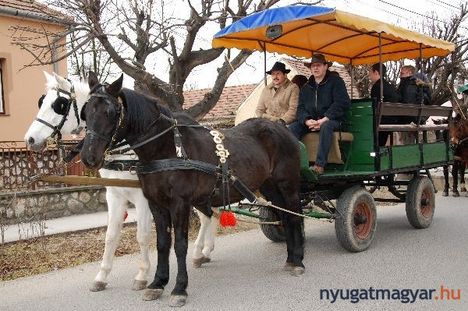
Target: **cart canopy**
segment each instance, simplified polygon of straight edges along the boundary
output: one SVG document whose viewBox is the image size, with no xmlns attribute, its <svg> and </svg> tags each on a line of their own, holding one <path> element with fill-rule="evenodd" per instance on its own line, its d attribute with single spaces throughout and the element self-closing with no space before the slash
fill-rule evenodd
<svg viewBox="0 0 468 311">
<path fill-rule="evenodd" d="M 421 56 L 425 58 L 448 55 L 455 47 L 453 43 L 433 38 L 425 35 L 383 22 L 326 7 L 307 5 L 293 5 L 270 9 L 247 16 L 239 20 L 218 32 L 211 43 L 214 48 L 222 47 L 274 52 L 300 57 L 310 58 L 316 52 L 324 54 L 328 60 L 334 61 L 344 64 L 371 64 L 379 61 L 379 34 L 381 34 L 382 61 L 399 60 L 404 58 L 415 59 Z"/>
</svg>

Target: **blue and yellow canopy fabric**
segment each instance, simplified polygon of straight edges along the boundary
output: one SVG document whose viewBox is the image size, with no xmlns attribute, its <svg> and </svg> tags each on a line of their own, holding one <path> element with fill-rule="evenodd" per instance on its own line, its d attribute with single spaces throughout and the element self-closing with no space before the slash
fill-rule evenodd
<svg viewBox="0 0 468 311">
<path fill-rule="evenodd" d="M 437 39 L 390 24 L 330 8 L 310 5 L 293 5 L 284 7 L 270 9 L 247 16 L 216 33 L 211 45 L 215 48 L 221 47 L 274 52 L 293 56 L 310 58 L 315 51 L 324 54 L 328 60 L 334 61 L 344 64 L 371 64 L 379 61 L 379 44 L 382 49 L 382 61 L 399 60 L 404 58 L 413 59 L 448 55 L 455 47 L 453 43 Z M 379 32 L 381 36 L 381 45 L 379 41 Z"/>
</svg>

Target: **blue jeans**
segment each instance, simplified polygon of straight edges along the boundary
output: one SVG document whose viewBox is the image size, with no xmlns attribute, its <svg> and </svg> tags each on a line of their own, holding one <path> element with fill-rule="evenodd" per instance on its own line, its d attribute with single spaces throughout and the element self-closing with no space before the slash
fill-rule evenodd
<svg viewBox="0 0 468 311">
<path fill-rule="evenodd" d="M 321 125 L 319 133 L 319 142 L 317 151 L 317 155 L 315 164 L 322 167 L 326 167 L 329 152 L 331 147 L 333 136 L 333 132 L 340 128 L 340 122 L 335 120 L 329 120 Z M 304 135 L 311 132 L 303 123 L 295 122 L 290 124 L 289 128 L 294 135 L 300 141 Z"/>
</svg>

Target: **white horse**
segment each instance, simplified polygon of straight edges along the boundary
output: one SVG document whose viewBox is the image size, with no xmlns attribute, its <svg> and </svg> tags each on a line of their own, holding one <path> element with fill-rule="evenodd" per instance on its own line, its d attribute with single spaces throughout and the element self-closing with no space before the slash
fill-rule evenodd
<svg viewBox="0 0 468 311">
<path fill-rule="evenodd" d="M 43 150 L 49 138 L 58 134 L 68 134 L 79 131 L 80 128 L 85 126 L 85 122 L 80 119 L 80 111 L 89 98 L 89 87 L 87 83 L 82 81 L 71 81 L 56 74 L 51 75 L 44 71 L 47 82 L 45 92 L 38 114 L 26 133 L 24 140 L 30 149 L 36 151 Z M 118 245 L 126 211 L 129 201 L 135 205 L 137 218 L 137 240 L 139 244 L 141 253 L 141 261 L 138 272 L 134 279 L 132 289 L 139 290 L 146 288 L 148 272 L 150 267 L 149 252 L 150 232 L 152 224 L 152 217 L 147 201 L 140 188 L 114 187 L 106 187 L 106 198 L 108 206 L 108 225 L 106 234 L 105 249 L 100 269 L 90 289 L 92 291 L 101 291 L 106 288 L 108 276 L 112 268 L 115 251 Z M 193 263 L 195 267 L 200 267 L 204 263 L 210 261 L 210 255 L 214 247 L 214 239 L 216 227 L 216 223 L 202 213 L 198 213 L 201 224 L 200 230 L 195 245 L 193 255 Z M 98 171 L 103 178 L 129 179 L 138 180 L 138 177 L 127 170 L 119 170 L 102 168 Z M 135 160 L 136 155 L 112 155 L 106 161 L 115 161 Z"/>
</svg>

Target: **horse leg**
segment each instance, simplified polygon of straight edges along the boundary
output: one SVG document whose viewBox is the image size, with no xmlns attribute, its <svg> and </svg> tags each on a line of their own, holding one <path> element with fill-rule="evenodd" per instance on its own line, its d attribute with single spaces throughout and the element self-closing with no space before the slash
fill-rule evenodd
<svg viewBox="0 0 468 311">
<path fill-rule="evenodd" d="M 198 269 L 202 264 L 210 261 L 210 254 L 214 247 L 214 232 L 213 234 L 214 221 L 212 221 L 212 217 L 209 217 L 196 209 L 196 212 L 200 220 L 200 227 L 198 235 L 196 240 L 194 244 L 193 257 L 193 266 Z"/>
<path fill-rule="evenodd" d="M 294 215 L 288 213 L 284 213 L 285 228 L 286 230 L 292 232 L 293 240 L 293 265 L 294 267 L 291 272 L 291 275 L 298 276 L 304 273 L 305 267 L 303 263 L 304 253 L 304 245 L 305 241 L 304 232 L 304 222 L 302 217 Z M 295 213 L 302 214 L 302 210 L 300 204 L 299 194 L 288 181 L 279 181 L 277 184 L 285 203 L 285 207 Z"/>
<path fill-rule="evenodd" d="M 124 215 L 128 205 L 127 200 L 123 198 L 113 189 L 108 187 L 106 193 L 106 198 L 108 206 L 108 223 L 105 241 L 105 247 L 103 257 L 98 274 L 96 276 L 90 290 L 94 292 L 101 291 L 105 289 L 107 285 L 107 278 L 112 268 L 115 252 L 119 242 L 124 220 Z"/>
<path fill-rule="evenodd" d="M 149 202 L 150 208 L 156 225 L 157 241 L 157 267 L 154 280 L 147 288 L 143 296 L 143 300 L 156 300 L 162 295 L 163 291 L 169 280 L 169 254 L 172 242 L 171 229 L 172 227 L 170 214 L 168 210 L 155 205 L 153 202 Z"/>
<path fill-rule="evenodd" d="M 453 180 L 452 191 L 452 196 L 455 197 L 459 197 L 460 195 L 458 189 L 458 174 L 460 163 L 460 161 L 455 159 L 452 168 L 452 176 Z"/>
<path fill-rule="evenodd" d="M 190 205 L 180 199 L 179 200 L 175 199 L 173 204 L 170 209 L 172 221 L 174 228 L 175 241 L 174 246 L 177 259 L 177 264 L 178 268 L 175 286 L 171 293 L 169 305 L 172 307 L 180 307 L 186 304 L 187 296 L 186 289 L 188 285 L 188 278 L 186 260 L 188 245 L 188 238 L 189 218 L 191 209 Z"/>
<path fill-rule="evenodd" d="M 304 273 L 304 266 L 302 262 L 304 253 L 304 246 L 303 223 L 302 219 L 300 217 L 291 215 L 285 212 L 274 210 L 280 218 L 285 229 L 287 252 L 287 257 L 284 270 L 290 271 L 292 275 L 299 275 Z M 293 210 L 295 212 L 302 213 L 299 208 L 295 209 L 294 206 L 299 207 L 299 198 L 297 195 L 297 205 L 294 205 L 294 200 L 291 200 L 289 196 L 284 196 L 278 187 L 269 181 L 267 181 L 260 187 L 260 191 L 265 198 L 273 204 L 277 206 Z M 288 188 L 286 184 L 281 188 Z"/>
<path fill-rule="evenodd" d="M 132 290 L 141 290 L 146 288 L 148 272 L 150 267 L 149 251 L 149 247 L 151 235 L 152 224 L 151 211 L 150 211 L 147 199 L 144 196 L 141 191 L 140 194 L 134 204 L 136 208 L 137 224 L 137 239 L 140 249 L 140 263 L 138 272 L 134 279 Z"/>
<path fill-rule="evenodd" d="M 459 171 L 460 177 L 460 192 L 466 192 L 467 190 L 465 184 L 465 177 L 466 163 L 464 162 L 460 162 L 460 167 Z"/>
<path fill-rule="evenodd" d="M 446 165 L 444 166 L 443 166 L 444 184 L 444 189 L 442 195 L 442 196 L 446 196 L 445 197 L 449 195 L 449 170 L 447 165 Z"/>
</svg>

